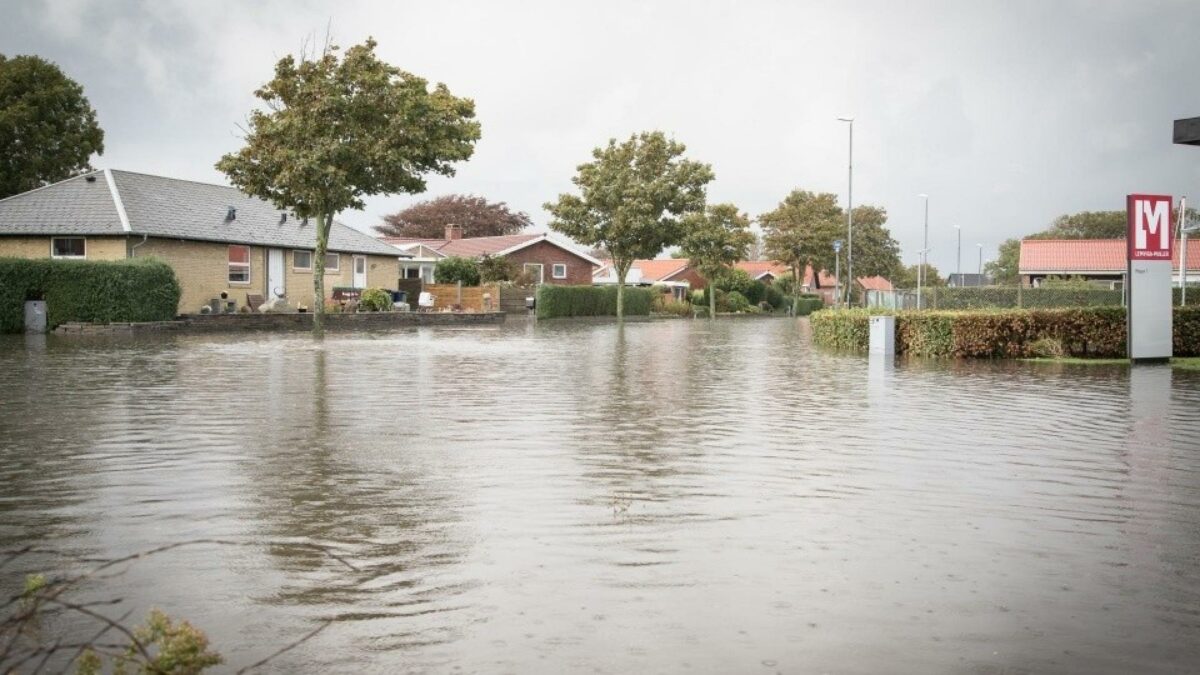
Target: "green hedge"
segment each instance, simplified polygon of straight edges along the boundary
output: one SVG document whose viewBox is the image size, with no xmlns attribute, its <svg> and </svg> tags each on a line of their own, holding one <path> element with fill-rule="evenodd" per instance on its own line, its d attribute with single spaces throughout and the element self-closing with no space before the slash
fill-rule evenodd
<svg viewBox="0 0 1200 675">
<path fill-rule="evenodd" d="M 796 300 L 796 316 L 806 316 L 824 308 L 825 304 L 821 296 L 813 294 L 801 294 Z"/>
<path fill-rule="evenodd" d="M 1015 286 L 986 286 L 982 287 L 932 287 L 923 291 L 927 309 L 942 310 L 983 309 L 988 308 L 1056 308 L 1118 306 L 1123 305 L 1123 292 L 1119 290 L 1049 286 L 1036 288 L 1019 288 Z M 1173 288 L 1173 301 L 1176 306 L 1180 305 L 1181 292 L 1179 288 Z M 1200 301 L 1200 288 L 1189 287 L 1194 302 Z"/>
<path fill-rule="evenodd" d="M 102 262 L 98 261 L 0 258 L 0 333 L 18 333 L 24 331 L 24 302 L 33 299 L 46 300 L 49 328 L 71 321 L 101 323 L 170 320 L 176 315 L 181 290 L 172 268 L 165 263 L 151 258 Z"/>
<path fill-rule="evenodd" d="M 814 344 L 841 349 L 866 350 L 869 343 L 869 316 L 893 313 L 896 317 L 896 353 L 933 357 L 1020 358 L 1034 356 L 1033 343 L 1046 337 L 1061 342 L 1066 356 L 1121 358 L 1127 355 L 1125 310 L 1120 307 L 1091 307 L 1087 308 L 1018 310 L 893 312 L 867 309 L 828 310 L 815 313 L 811 319 Z M 1174 309 L 1174 352 L 1176 356 L 1200 355 L 1200 306 Z"/>
<path fill-rule="evenodd" d="M 543 284 L 538 287 L 536 298 L 536 315 L 540 319 L 587 316 L 616 316 L 617 286 L 571 286 Z M 627 287 L 624 290 L 624 315 L 629 316 L 642 316 L 649 315 L 657 291 L 645 288 Z"/>
</svg>

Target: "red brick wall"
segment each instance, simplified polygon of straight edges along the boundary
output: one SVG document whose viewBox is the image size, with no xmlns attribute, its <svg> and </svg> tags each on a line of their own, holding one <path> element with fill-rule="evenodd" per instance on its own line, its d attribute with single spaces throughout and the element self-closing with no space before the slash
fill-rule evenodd
<svg viewBox="0 0 1200 675">
<path fill-rule="evenodd" d="M 544 282 L 554 284 L 577 285 L 592 285 L 593 264 L 575 254 L 546 241 L 542 241 L 505 256 L 516 266 L 519 273 L 525 263 L 541 263 L 544 267 Z M 558 263 L 567 264 L 567 275 L 565 279 L 553 279 L 553 266 Z"/>
<path fill-rule="evenodd" d="M 686 281 L 690 283 L 690 289 L 695 290 L 704 289 L 707 285 L 706 281 L 702 275 L 692 267 L 688 267 L 686 270 L 671 277 L 666 281 L 681 282 Z"/>
</svg>

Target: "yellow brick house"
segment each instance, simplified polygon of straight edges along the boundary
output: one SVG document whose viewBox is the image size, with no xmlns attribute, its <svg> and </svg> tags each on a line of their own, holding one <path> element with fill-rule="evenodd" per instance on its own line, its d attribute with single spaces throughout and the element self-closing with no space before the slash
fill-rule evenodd
<svg viewBox="0 0 1200 675">
<path fill-rule="evenodd" d="M 117 170 L 96 171 L 0 200 L 0 257 L 108 260 L 148 256 L 159 258 L 173 267 L 182 288 L 179 313 L 197 313 L 201 306 L 225 293 L 242 306 L 250 295 L 286 298 L 292 305 L 313 305 L 313 250 L 315 246 L 315 224 L 230 187 Z M 325 289 L 328 297 L 334 287 L 394 289 L 400 274 L 399 259 L 407 256 L 374 237 L 335 221 L 331 232 L 326 263 Z"/>
</svg>

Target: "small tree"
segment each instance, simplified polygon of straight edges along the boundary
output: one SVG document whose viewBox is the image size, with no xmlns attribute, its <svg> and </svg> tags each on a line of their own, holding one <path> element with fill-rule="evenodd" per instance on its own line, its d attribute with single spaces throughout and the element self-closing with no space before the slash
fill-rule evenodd
<svg viewBox="0 0 1200 675">
<path fill-rule="evenodd" d="M 606 147 L 593 149 L 593 161 L 579 165 L 573 181 L 580 191 L 579 195 L 561 194 L 557 201 L 543 205 L 554 217 L 549 226 L 587 246 L 603 246 L 617 274 L 617 317 L 623 317 L 624 282 L 634 259 L 654 257 L 666 247 L 677 244 L 681 237 L 681 216 L 704 209 L 705 187 L 715 177 L 709 165 L 682 159 L 686 146 L 668 138 L 661 132 L 642 132 L 621 143 L 612 138 Z"/>
<path fill-rule="evenodd" d="M 451 194 L 415 204 L 396 213 L 384 217 L 384 224 L 375 226 L 375 230 L 386 236 L 438 239 L 444 236 L 446 224 L 460 225 L 464 237 L 478 237 L 516 234 L 533 223 L 527 213 L 511 210 L 505 202 L 491 202 L 480 196 Z"/>
<path fill-rule="evenodd" d="M 441 260 L 435 265 L 434 276 L 436 282 L 449 284 L 461 282 L 465 286 L 478 286 L 481 279 L 480 269 L 475 260 L 470 258 L 451 256 Z"/>
<path fill-rule="evenodd" d="M 62 180 L 91 169 L 89 161 L 92 154 L 102 154 L 104 135 L 96 120 L 96 113 L 83 93 L 82 87 L 63 73 L 56 65 L 37 56 L 17 56 L 9 59 L 0 53 L 0 199 Z"/>
<path fill-rule="evenodd" d="M 755 237 L 749 229 L 750 221 L 748 216 L 739 212 L 733 204 L 716 204 L 708 207 L 705 212 L 689 214 L 682 220 L 685 232 L 681 246 L 682 253 L 701 274 L 711 287 L 721 276 L 730 273 L 732 264 L 746 257 Z M 709 292 L 709 317 L 716 318 L 715 293 Z"/>
<path fill-rule="evenodd" d="M 318 58 L 284 56 L 276 65 L 274 78 L 254 93 L 268 108 L 252 111 L 245 145 L 239 152 L 226 155 L 216 164 L 238 188 L 316 222 L 316 241 L 314 259 L 314 332 L 321 333 L 324 314 L 324 260 L 334 216 L 342 210 L 363 207 L 363 196 L 398 192 L 415 193 L 425 191 L 425 174 L 454 175 L 453 162 L 468 160 L 480 135 L 472 100 L 454 97 L 442 83 L 430 88 L 425 80 L 377 59 L 373 38 L 351 48 L 339 60 L 336 46 L 329 44 Z"/>
<path fill-rule="evenodd" d="M 481 283 L 489 283 L 513 281 L 517 274 L 515 266 L 508 258 L 501 256 L 495 256 L 488 254 L 483 254 L 479 260 L 477 266 Z"/>
</svg>

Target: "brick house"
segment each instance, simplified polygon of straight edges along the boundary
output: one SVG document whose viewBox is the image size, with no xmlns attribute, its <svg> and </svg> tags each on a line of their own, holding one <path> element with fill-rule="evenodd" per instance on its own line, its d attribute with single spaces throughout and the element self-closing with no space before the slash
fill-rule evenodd
<svg viewBox="0 0 1200 675">
<path fill-rule="evenodd" d="M 639 259 L 632 262 L 625 281 L 626 286 L 651 286 L 656 285 L 670 288 L 675 299 L 683 299 L 690 290 L 703 289 L 706 285 L 704 278 L 692 267 L 687 259 Z M 596 285 L 613 285 L 617 283 L 617 273 L 610 260 L 605 260 L 592 276 L 592 283 Z"/>
<path fill-rule="evenodd" d="M 312 275 L 316 225 L 230 187 L 117 170 L 95 171 L 0 200 L 0 257 L 112 260 L 153 256 L 172 266 L 182 288 L 179 313 L 192 313 L 223 292 L 242 306 L 250 295 L 284 297 L 294 305 L 313 305 Z M 336 286 L 394 288 L 399 274 L 399 252 L 366 234 L 335 221 L 331 232 L 326 262 L 325 293 Z"/>
<path fill-rule="evenodd" d="M 463 238 L 461 226 L 447 224 L 444 239 L 423 239 L 384 237 L 380 239 L 410 257 L 401 263 L 402 278 L 419 278 L 427 283 L 436 282 L 432 273 L 438 261 L 447 257 L 461 257 L 478 259 L 485 255 L 506 258 L 519 270 L 530 274 L 536 283 L 571 285 L 591 285 L 593 270 L 602 262 L 544 234 L 524 234 Z"/>
</svg>

